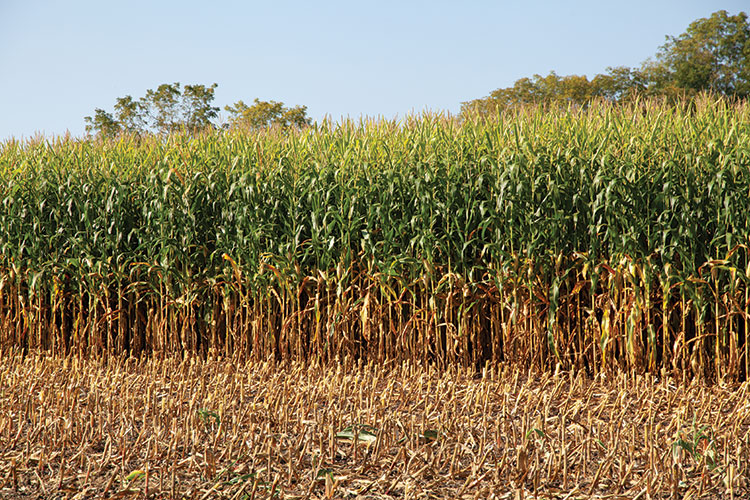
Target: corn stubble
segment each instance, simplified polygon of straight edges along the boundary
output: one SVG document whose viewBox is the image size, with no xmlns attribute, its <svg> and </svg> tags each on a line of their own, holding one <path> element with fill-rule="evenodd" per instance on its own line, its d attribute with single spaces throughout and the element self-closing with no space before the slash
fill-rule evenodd
<svg viewBox="0 0 750 500">
<path fill-rule="evenodd" d="M 106 362 L 5 354 L 0 383 L 0 493 L 3 498 L 617 498 L 747 498 L 750 493 L 750 409 L 747 384 L 733 388 L 694 382 L 677 386 L 666 380 L 621 374 L 607 381 L 564 372 L 527 374 L 509 367 L 489 368 L 478 378 L 473 371 L 457 367 L 441 370 L 406 364 L 388 370 L 375 365 L 328 368 L 307 364 L 244 363 L 189 357 L 182 361 L 109 358 Z"/>
</svg>

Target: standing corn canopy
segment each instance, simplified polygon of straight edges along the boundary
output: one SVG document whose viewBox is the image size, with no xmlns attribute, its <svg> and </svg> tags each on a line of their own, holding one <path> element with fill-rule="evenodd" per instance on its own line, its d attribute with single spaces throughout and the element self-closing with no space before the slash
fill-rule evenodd
<svg viewBox="0 0 750 500">
<path fill-rule="evenodd" d="M 619 368 L 744 380 L 750 368 L 750 344 L 746 340 L 750 287 L 750 114 L 747 107 L 708 99 L 680 109 L 642 103 L 629 108 L 594 106 L 582 111 L 527 111 L 483 123 L 459 122 L 433 116 L 394 122 L 325 123 L 300 133 L 228 133 L 108 142 L 74 141 L 3 143 L 0 148 L 0 342 L 4 348 L 43 349 L 56 353 L 172 353 L 186 350 L 245 358 L 406 360 L 477 365 L 489 360 L 532 366 L 585 369 L 592 374 Z"/>
</svg>

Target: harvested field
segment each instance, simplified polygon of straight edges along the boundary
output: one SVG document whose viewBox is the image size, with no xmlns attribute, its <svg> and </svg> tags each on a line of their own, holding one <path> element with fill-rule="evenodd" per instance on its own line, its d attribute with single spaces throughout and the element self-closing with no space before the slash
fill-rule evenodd
<svg viewBox="0 0 750 500">
<path fill-rule="evenodd" d="M 240 364 L 223 360 L 110 358 L 106 361 L 5 354 L 0 372 L 0 498 L 193 498 L 197 499 L 328 498 L 748 498 L 750 494 L 750 406 L 747 385 L 706 385 L 698 381 L 674 384 L 668 379 L 619 375 L 607 379 L 546 372 L 530 373 L 498 364 L 480 374 L 453 366 L 441 371 L 405 364 L 382 367 L 252 363 Z"/>
</svg>

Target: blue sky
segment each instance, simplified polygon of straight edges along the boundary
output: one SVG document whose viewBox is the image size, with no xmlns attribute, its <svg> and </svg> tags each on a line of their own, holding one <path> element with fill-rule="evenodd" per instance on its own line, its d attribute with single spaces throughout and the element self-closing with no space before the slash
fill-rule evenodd
<svg viewBox="0 0 750 500">
<path fill-rule="evenodd" d="M 680 35 L 690 22 L 724 8 L 732 14 L 750 9 L 747 1 L 676 0 L 586 1 L 373 1 L 174 1 L 86 1 L 0 0 L 0 140 L 66 133 L 84 134 L 84 117 L 99 107 L 111 111 L 116 98 L 127 94 L 137 97 L 162 83 L 205 84 L 218 83 L 215 104 L 222 107 L 241 99 L 250 103 L 254 98 L 306 105 L 312 119 L 370 116 L 398 117 L 425 110 L 458 112 L 461 102 L 487 95 L 490 91 L 536 73 L 581 74 L 592 76 L 611 66 L 636 66 L 655 54 L 667 35 Z"/>
</svg>

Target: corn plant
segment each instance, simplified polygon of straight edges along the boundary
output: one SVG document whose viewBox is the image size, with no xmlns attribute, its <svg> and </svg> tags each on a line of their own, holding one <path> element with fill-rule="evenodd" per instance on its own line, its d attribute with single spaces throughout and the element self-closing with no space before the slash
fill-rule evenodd
<svg viewBox="0 0 750 500">
<path fill-rule="evenodd" d="M 585 109 L 527 110 L 478 123 L 430 115 L 394 121 L 325 122 L 302 132 L 224 132 L 102 142 L 69 139 L 2 143 L 0 153 L 0 345 L 94 356 L 106 353 L 159 354 L 188 352 L 258 359 L 305 359 L 327 363 L 342 359 L 474 365 L 502 361 L 529 367 L 578 369 L 594 374 L 615 370 L 665 372 L 678 376 L 745 379 L 750 369 L 748 327 L 750 208 L 750 123 L 746 104 L 704 99 L 682 108 L 644 101 L 625 108 L 598 104 Z"/>
</svg>

